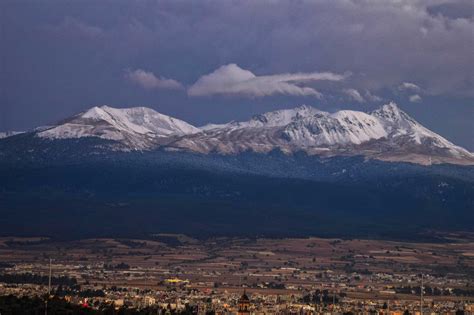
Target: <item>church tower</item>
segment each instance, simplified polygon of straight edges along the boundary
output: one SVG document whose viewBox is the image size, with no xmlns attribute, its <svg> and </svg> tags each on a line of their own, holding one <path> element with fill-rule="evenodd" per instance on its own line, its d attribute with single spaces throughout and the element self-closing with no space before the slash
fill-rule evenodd
<svg viewBox="0 0 474 315">
<path fill-rule="evenodd" d="M 238 302 L 238 315 L 250 315 L 250 300 L 245 291 L 244 289 L 244 292 Z"/>
</svg>

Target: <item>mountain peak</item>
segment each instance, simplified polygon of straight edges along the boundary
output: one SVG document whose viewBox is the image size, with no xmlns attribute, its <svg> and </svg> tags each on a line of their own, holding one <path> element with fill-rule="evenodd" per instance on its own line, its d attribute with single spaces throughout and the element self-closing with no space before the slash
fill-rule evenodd
<svg viewBox="0 0 474 315">
<path fill-rule="evenodd" d="M 200 132 L 199 129 L 181 120 L 159 113 L 152 109 L 144 107 L 118 108 L 103 105 L 93 107 L 88 110 L 44 131 L 38 133 L 39 137 L 54 139 L 61 139 L 91 137 L 96 137 L 109 140 L 119 141 L 134 149 L 145 149 L 153 146 L 156 138 L 174 135 L 181 135 Z"/>
<path fill-rule="evenodd" d="M 89 137 L 96 137 L 114 141 L 126 150 L 144 150 L 162 147 L 172 150 L 184 150 L 203 153 L 216 152 L 227 154 L 236 154 L 249 150 L 264 153 L 277 149 L 290 153 L 302 150 L 309 154 L 344 155 L 361 155 L 374 158 L 397 161 L 412 161 L 419 163 L 443 162 L 465 164 L 474 164 L 474 156 L 469 152 L 453 144 L 439 135 L 424 127 L 399 108 L 393 101 L 370 113 L 352 110 L 341 110 L 333 113 L 323 112 L 311 106 L 303 105 L 289 109 L 283 109 L 256 115 L 247 121 L 205 126 L 199 129 L 183 121 L 160 113 L 147 107 L 116 108 L 105 105 L 93 107 L 86 111 L 45 130 L 36 131 L 36 136 L 52 139 L 63 139 Z"/>
<path fill-rule="evenodd" d="M 309 105 L 303 104 L 301 105 L 294 108 L 294 109 L 298 111 L 307 111 L 314 110 L 315 108 Z"/>
<path fill-rule="evenodd" d="M 303 117 L 312 116 L 318 114 L 328 115 L 330 113 L 322 111 L 312 106 L 303 104 L 293 109 L 298 117 Z"/>
<path fill-rule="evenodd" d="M 389 103 L 382 105 L 381 109 L 384 111 L 386 111 L 399 112 L 400 110 L 399 106 L 395 103 L 395 102 L 391 101 Z"/>
<path fill-rule="evenodd" d="M 106 116 L 106 112 L 110 107 L 109 107 L 105 105 L 101 106 L 95 106 L 77 115 L 83 118 L 100 119 L 104 117 L 105 114 Z"/>
<path fill-rule="evenodd" d="M 284 109 L 268 112 L 261 114 L 253 116 L 251 121 L 247 123 L 254 127 L 273 127 L 284 126 L 296 120 L 316 115 L 317 114 L 328 114 L 317 109 L 311 106 L 306 105 L 302 105 L 291 109 Z"/>
<path fill-rule="evenodd" d="M 399 108 L 397 104 L 393 102 L 384 105 L 378 109 L 371 112 L 370 114 L 375 117 L 381 120 L 387 125 L 397 126 L 406 128 L 410 126 L 419 125 L 413 118 Z"/>
</svg>

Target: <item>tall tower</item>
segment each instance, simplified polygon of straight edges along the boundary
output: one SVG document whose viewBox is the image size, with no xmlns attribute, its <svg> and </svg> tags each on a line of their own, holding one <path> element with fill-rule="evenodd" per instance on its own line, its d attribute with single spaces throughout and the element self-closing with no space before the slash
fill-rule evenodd
<svg viewBox="0 0 474 315">
<path fill-rule="evenodd" d="M 244 289 L 244 292 L 238 302 L 238 315 L 250 315 L 250 300 L 245 291 Z"/>
</svg>

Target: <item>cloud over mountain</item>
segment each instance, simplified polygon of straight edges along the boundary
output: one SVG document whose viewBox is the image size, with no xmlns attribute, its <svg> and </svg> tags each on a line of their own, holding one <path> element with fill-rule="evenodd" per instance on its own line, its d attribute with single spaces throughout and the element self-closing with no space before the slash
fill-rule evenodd
<svg viewBox="0 0 474 315">
<path fill-rule="evenodd" d="M 365 100 L 359 92 L 358 90 L 352 88 L 350 89 L 344 89 L 343 92 L 353 100 L 357 102 L 361 103 L 365 102 Z"/>
<path fill-rule="evenodd" d="M 278 109 L 284 104 L 307 102 L 329 110 L 348 105 L 355 109 L 361 104 L 355 101 L 349 102 L 344 89 L 356 89 L 370 108 L 383 100 L 395 99 L 403 104 L 408 103 L 410 96 L 418 94 L 429 107 L 429 111 L 417 103 L 411 103 L 413 110 L 421 112 L 423 120 L 448 137 L 474 149 L 471 132 L 474 93 L 473 80 L 472 35 L 474 31 L 473 0 L 414 0 L 250 1 L 201 1 L 191 6 L 185 1 L 75 1 L 73 6 L 68 2 L 52 0 L 1 1 L 3 32 L 0 41 L 4 62 L 0 77 L 5 92 L 0 97 L 0 130 L 24 130 L 40 124 L 46 124 L 85 109 L 86 104 L 153 104 L 154 108 L 185 116 L 199 124 L 210 116 L 218 122 L 233 117 L 245 118 L 262 110 Z M 198 85 L 196 81 L 201 76 L 231 62 L 251 71 L 257 84 L 252 88 L 242 82 L 211 89 L 210 85 Z M 338 73 L 351 72 L 352 76 L 341 82 L 319 81 L 279 81 L 276 74 L 306 73 L 317 70 Z M 178 93 L 153 93 L 180 87 L 176 80 L 191 88 L 189 94 L 238 95 L 249 97 L 238 102 L 236 97 L 219 98 L 215 102 L 203 97 L 186 97 L 184 88 Z M 418 85 L 422 90 L 399 90 L 403 82 Z M 132 69 L 125 81 L 123 69 Z"/>
<path fill-rule="evenodd" d="M 422 101 L 422 99 L 420 95 L 416 94 L 413 95 L 412 94 L 409 98 L 409 101 L 413 103 L 417 103 Z"/>
<path fill-rule="evenodd" d="M 327 72 L 296 73 L 289 73 L 258 76 L 248 70 L 243 69 L 234 63 L 222 66 L 210 73 L 199 78 L 188 90 L 189 96 L 222 95 L 237 95 L 251 97 L 262 97 L 277 94 L 281 94 L 303 96 L 313 96 L 317 98 L 321 98 L 322 94 L 312 87 L 304 86 L 309 82 L 322 80 L 331 81 L 341 81 L 348 75 L 338 74 Z"/>
<path fill-rule="evenodd" d="M 146 89 L 169 89 L 174 90 L 179 89 L 183 89 L 183 85 L 179 82 L 175 80 L 162 77 L 156 77 L 152 72 L 148 72 L 144 70 L 140 69 L 134 70 L 126 70 L 125 77 L 129 80 L 137 84 Z"/>
<path fill-rule="evenodd" d="M 403 83 L 399 85 L 398 89 L 401 91 L 417 91 L 421 91 L 421 88 L 417 85 L 413 83 L 407 82 L 403 82 Z"/>
</svg>

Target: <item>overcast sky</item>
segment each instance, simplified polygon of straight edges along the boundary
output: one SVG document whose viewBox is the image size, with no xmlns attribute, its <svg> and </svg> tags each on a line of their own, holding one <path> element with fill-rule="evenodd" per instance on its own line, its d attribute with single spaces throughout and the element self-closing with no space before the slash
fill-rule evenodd
<svg viewBox="0 0 474 315">
<path fill-rule="evenodd" d="M 23 130 L 52 123 L 93 106 L 105 104 L 116 107 L 147 106 L 197 125 L 213 122 L 246 119 L 257 113 L 305 104 L 329 111 L 346 108 L 368 111 L 392 100 L 421 123 L 452 141 L 474 151 L 474 0 L 414 0 L 242 1 L 219 1 L 63 0 L 2 0 L 0 4 L 0 130 Z"/>
</svg>

